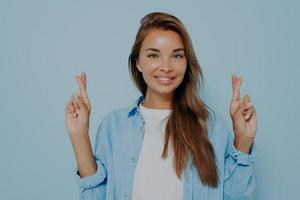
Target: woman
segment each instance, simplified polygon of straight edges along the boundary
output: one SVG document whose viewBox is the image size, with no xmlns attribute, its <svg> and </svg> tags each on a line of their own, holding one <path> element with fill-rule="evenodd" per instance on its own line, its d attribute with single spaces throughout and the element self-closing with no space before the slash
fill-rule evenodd
<svg viewBox="0 0 300 200">
<path fill-rule="evenodd" d="M 91 107 L 87 92 L 85 72 L 75 78 L 80 88 L 80 95 L 74 94 L 66 107 L 66 125 L 75 153 L 77 165 L 74 174 L 80 187 L 80 199 L 131 199 L 135 200 L 160 199 L 182 199 L 186 200 L 197 199 L 252 199 L 255 184 L 252 169 L 254 162 L 255 151 L 254 140 L 256 132 L 256 113 L 249 96 L 240 97 L 240 88 L 242 79 L 233 74 L 232 79 L 233 92 L 230 108 L 234 137 L 222 122 L 205 104 L 199 97 L 197 92 L 200 88 L 199 80 L 203 80 L 203 76 L 188 34 L 183 24 L 175 17 L 166 13 L 150 13 L 142 19 L 129 59 L 129 70 L 134 83 L 142 94 L 131 106 L 115 110 L 105 115 L 100 124 L 96 136 L 95 149 L 93 153 L 88 134 L 89 128 L 89 118 Z"/>
</svg>

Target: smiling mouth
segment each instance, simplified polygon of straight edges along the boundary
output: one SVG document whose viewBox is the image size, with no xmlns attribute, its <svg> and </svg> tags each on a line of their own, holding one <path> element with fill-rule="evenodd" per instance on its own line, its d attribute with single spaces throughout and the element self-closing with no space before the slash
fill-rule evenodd
<svg viewBox="0 0 300 200">
<path fill-rule="evenodd" d="M 157 80 L 159 84 L 165 85 L 169 85 L 173 83 L 175 78 L 176 77 L 163 77 L 155 76 L 153 77 Z"/>
<path fill-rule="evenodd" d="M 175 79 L 175 77 L 163 77 L 153 76 L 157 79 L 163 81 L 167 81 Z"/>
</svg>

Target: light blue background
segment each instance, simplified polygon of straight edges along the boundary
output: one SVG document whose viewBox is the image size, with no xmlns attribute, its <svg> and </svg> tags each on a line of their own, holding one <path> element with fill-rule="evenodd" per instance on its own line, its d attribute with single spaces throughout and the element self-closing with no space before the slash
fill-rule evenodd
<svg viewBox="0 0 300 200">
<path fill-rule="evenodd" d="M 131 104 L 139 94 L 131 82 L 128 71 L 127 60 L 141 17 L 151 11 L 164 11 L 173 14 L 183 21 L 189 32 L 199 60 L 205 74 L 205 89 L 202 96 L 207 103 L 226 119 L 227 125 L 231 126 L 228 110 L 231 96 L 231 74 L 236 73 L 243 76 L 245 80 L 240 92 L 251 96 L 258 113 L 258 129 L 257 136 L 258 154 L 255 169 L 257 183 L 256 200 L 293 200 L 299 198 L 300 158 L 298 149 L 300 136 L 299 125 L 299 78 L 300 72 L 299 65 L 300 39 L 299 18 L 299 1 L 259 0 L 193 1 L 109 1 L 37 1 L 30 0 L 24 1 L 0 0 L 0 89 L 1 93 L 0 104 L 1 111 L 0 120 L 0 160 L 0 198 L 7 200 L 28 199 L 32 200 L 79 199 L 78 188 L 72 173 L 76 164 L 72 148 L 64 124 L 64 107 L 74 91 L 78 91 L 74 76 L 81 71 L 86 71 L 88 79 L 88 90 L 92 106 L 90 134 L 93 146 L 97 127 L 105 113 L 113 109 Z"/>
</svg>

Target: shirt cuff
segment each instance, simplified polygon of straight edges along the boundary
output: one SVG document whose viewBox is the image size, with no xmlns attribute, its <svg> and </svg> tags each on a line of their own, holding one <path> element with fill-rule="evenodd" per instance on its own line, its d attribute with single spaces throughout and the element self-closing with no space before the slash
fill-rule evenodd
<svg viewBox="0 0 300 200">
<path fill-rule="evenodd" d="M 78 168 L 75 168 L 73 172 L 73 173 L 78 184 L 82 193 L 84 190 L 96 187 L 102 183 L 104 181 L 105 181 L 107 174 L 106 175 L 106 170 L 103 164 L 98 160 L 96 160 L 97 168 L 96 173 L 92 175 L 81 178 L 79 175 L 79 173 Z"/>
<path fill-rule="evenodd" d="M 256 159 L 256 142 L 254 141 L 250 150 L 249 154 L 247 154 L 239 150 L 237 150 L 232 141 L 230 144 L 229 147 L 229 155 L 233 158 L 231 159 L 235 160 L 238 165 L 248 166 L 254 164 Z"/>
</svg>

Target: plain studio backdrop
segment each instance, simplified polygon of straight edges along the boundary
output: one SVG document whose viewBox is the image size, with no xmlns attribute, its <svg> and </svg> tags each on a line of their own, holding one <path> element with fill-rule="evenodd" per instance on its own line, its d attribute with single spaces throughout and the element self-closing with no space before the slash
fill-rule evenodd
<svg viewBox="0 0 300 200">
<path fill-rule="evenodd" d="M 93 147 L 97 128 L 104 115 L 111 110 L 131 104 L 140 94 L 131 82 L 128 70 L 127 61 L 141 18 L 148 13 L 154 11 L 168 12 L 178 17 L 185 25 L 189 32 L 201 66 L 205 76 L 205 85 L 201 93 L 206 103 L 225 119 L 227 125 L 231 128 L 229 105 L 232 92 L 231 83 L 231 75 L 235 73 L 245 78 L 241 90 L 242 95 L 249 94 L 258 112 L 257 151 L 257 160 L 254 168 L 257 186 L 255 196 L 255 200 L 293 200 L 299 198 L 300 158 L 298 148 L 300 138 L 299 123 L 299 80 L 300 72 L 299 65 L 300 39 L 299 18 L 299 1 L 260 0 L 192 1 L 73 1 L 31 1 L 0 0 L 0 113 L 0 189 L 1 199 L 10 200 L 28 199 L 32 200 L 79 199 L 78 186 L 72 173 L 76 165 L 73 150 L 64 125 L 64 114 L 65 106 L 72 93 L 79 90 L 73 76 L 83 71 L 87 72 L 89 97 L 92 105 L 90 132 Z"/>
</svg>

